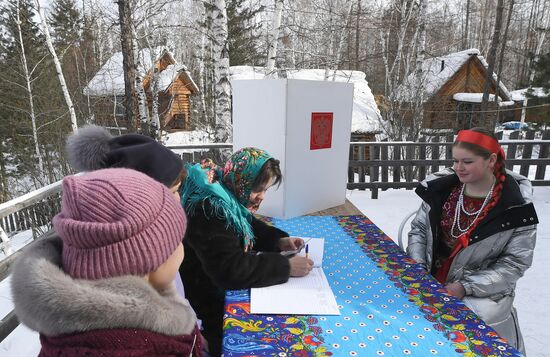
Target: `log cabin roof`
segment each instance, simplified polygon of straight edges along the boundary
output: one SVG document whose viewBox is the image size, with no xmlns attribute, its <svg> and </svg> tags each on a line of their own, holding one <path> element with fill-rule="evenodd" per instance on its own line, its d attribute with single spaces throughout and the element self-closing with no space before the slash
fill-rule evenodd
<svg viewBox="0 0 550 357">
<path fill-rule="evenodd" d="M 192 94 L 196 94 L 199 90 L 186 66 L 177 63 L 171 53 L 161 48 L 150 49 L 144 48 L 138 52 L 138 58 L 136 62 L 138 71 L 144 78 L 144 85 L 147 89 L 150 79 L 153 66 L 152 58 L 155 58 L 154 65 L 160 71 L 159 76 L 159 87 L 160 91 L 165 91 L 172 85 L 177 78 L 180 78 Z M 117 52 L 110 57 L 83 90 L 84 94 L 88 95 L 101 97 L 106 96 L 119 96 L 124 95 L 124 80 L 122 52 Z"/>
<path fill-rule="evenodd" d="M 428 100 L 439 92 L 441 88 L 454 79 L 462 67 L 470 60 L 476 61 L 478 65 L 486 71 L 488 67 L 488 64 L 478 49 L 469 49 L 467 50 L 426 59 L 422 65 L 422 75 L 420 83 L 416 77 L 416 73 L 413 72 L 406 77 L 401 85 L 397 87 L 394 93 L 394 98 L 401 101 L 408 102 L 412 102 L 422 94 L 424 101 Z M 509 92 L 502 82 L 500 81 L 499 92 L 505 101 L 511 97 Z M 493 84 L 496 85 L 497 75 L 493 72 Z"/>
</svg>

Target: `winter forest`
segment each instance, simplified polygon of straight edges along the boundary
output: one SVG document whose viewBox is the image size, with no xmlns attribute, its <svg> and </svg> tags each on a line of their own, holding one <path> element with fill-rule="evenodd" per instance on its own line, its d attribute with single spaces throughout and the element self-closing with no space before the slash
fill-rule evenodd
<svg viewBox="0 0 550 357">
<path fill-rule="evenodd" d="M 415 115 L 412 123 L 404 123 L 396 90 L 410 75 L 421 78 L 423 60 L 476 47 L 488 63 L 489 68 L 510 90 L 532 86 L 550 88 L 550 0 L 189 0 L 1 0 L 0 9 L 0 203 L 58 180 L 70 173 L 63 150 L 66 135 L 79 126 L 97 121 L 93 109 L 98 99 L 87 87 L 94 76 L 114 54 L 121 52 L 124 66 L 124 96 L 110 98 L 112 113 L 123 108 L 127 119 L 126 130 L 158 135 L 160 125 L 157 107 L 162 78 L 155 70 L 148 79 L 138 70 L 168 50 L 177 63 L 184 66 L 199 90 L 190 99 L 190 130 L 200 129 L 212 133 L 212 142 L 230 142 L 231 106 L 230 67 L 235 66 L 255 66 L 268 77 L 284 78 L 286 71 L 297 69 L 323 69 L 327 80 L 339 70 L 363 71 L 377 102 L 390 138 L 414 140 L 414 136 L 405 138 L 406 125 L 412 125 L 422 117 L 423 96 L 419 94 L 408 104 Z M 144 85 L 146 81 L 151 95 L 152 100 L 145 97 Z"/>
</svg>

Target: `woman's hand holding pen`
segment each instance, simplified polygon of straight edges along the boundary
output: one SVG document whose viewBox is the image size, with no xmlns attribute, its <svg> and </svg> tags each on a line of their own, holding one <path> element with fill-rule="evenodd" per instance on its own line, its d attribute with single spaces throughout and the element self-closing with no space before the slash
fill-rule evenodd
<svg viewBox="0 0 550 357">
<path fill-rule="evenodd" d="M 282 251 L 287 251 L 296 250 L 303 246 L 305 241 L 301 238 L 293 237 L 284 237 L 279 240 L 279 249 Z"/>
<path fill-rule="evenodd" d="M 290 276 L 297 277 L 301 277 L 306 275 L 312 270 L 314 262 L 312 260 L 305 257 L 295 256 L 289 259 L 290 267 Z"/>
</svg>

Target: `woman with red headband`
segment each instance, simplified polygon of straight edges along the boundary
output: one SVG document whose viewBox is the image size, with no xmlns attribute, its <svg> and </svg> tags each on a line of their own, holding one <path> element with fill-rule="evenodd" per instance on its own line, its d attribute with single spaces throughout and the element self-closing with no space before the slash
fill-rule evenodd
<svg viewBox="0 0 550 357">
<path fill-rule="evenodd" d="M 424 200 L 411 225 L 407 252 L 442 284 L 450 294 L 460 299 L 512 345 L 524 353 L 524 346 L 513 302 L 516 282 L 531 265 L 535 246 L 537 217 L 532 201 L 532 186 L 527 178 L 505 169 L 505 155 L 494 134 L 483 128 L 475 128 L 460 131 L 452 148 L 454 166 L 429 176 L 415 191 Z"/>
</svg>

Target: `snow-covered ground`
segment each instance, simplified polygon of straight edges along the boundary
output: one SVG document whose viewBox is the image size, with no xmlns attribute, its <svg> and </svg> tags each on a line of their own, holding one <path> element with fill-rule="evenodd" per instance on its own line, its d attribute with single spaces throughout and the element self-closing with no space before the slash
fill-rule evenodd
<svg viewBox="0 0 550 357">
<path fill-rule="evenodd" d="M 534 202 L 540 221 L 533 265 L 519 282 L 516 291 L 516 305 L 526 344 L 528 356 L 545 357 L 550 357 L 550 350 L 545 346 L 550 339 L 550 331 L 546 326 L 546 322 L 550 320 L 550 311 L 547 307 L 550 300 L 550 278 L 547 261 L 550 257 L 550 220 L 546 217 L 550 217 L 550 187 L 535 187 L 535 196 Z M 417 209 L 421 200 L 411 191 L 400 189 L 379 192 L 379 199 L 370 199 L 370 191 L 348 191 L 347 196 L 350 201 L 385 232 L 389 236 L 397 241 L 399 224 L 407 214 Z M 38 335 L 23 326 L 19 326 L 13 333 L 0 343 L 0 356 L 36 356 L 39 349 Z M 0 319 L 13 308 L 9 287 L 9 280 L 0 283 Z M 408 226 L 404 228 L 404 236 L 408 230 Z"/>
</svg>

